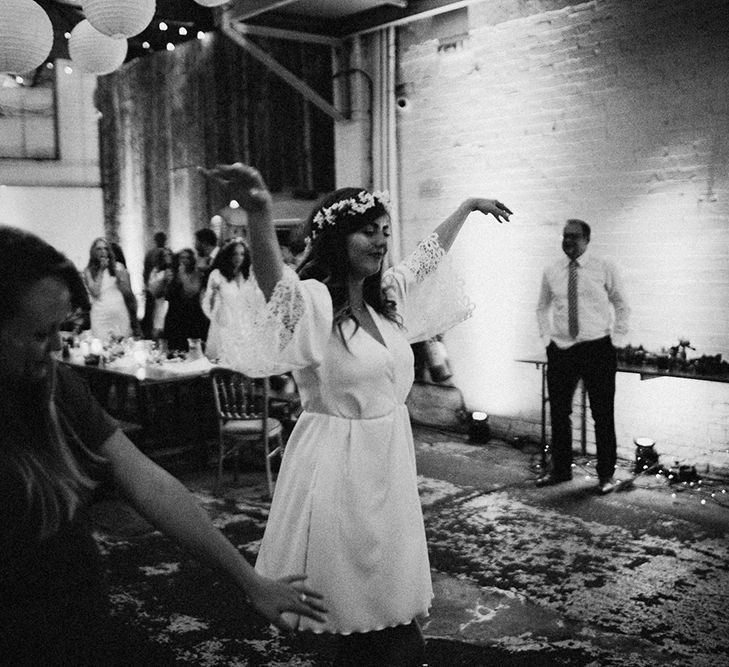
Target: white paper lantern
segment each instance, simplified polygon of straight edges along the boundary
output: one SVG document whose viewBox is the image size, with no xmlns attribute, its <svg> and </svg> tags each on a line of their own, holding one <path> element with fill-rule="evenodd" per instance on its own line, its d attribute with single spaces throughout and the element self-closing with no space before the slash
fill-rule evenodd
<svg viewBox="0 0 729 667">
<path fill-rule="evenodd" d="M 1 0 L 0 5 L 0 72 L 23 73 L 33 70 L 42 64 L 49 54 L 53 44 L 53 30 L 51 22 L 45 11 L 37 4 L 31 0 Z"/>
<path fill-rule="evenodd" d="M 193 0 L 198 4 L 204 7 L 208 7 L 208 8 L 220 6 L 228 3 L 232 0 Z"/>
<path fill-rule="evenodd" d="M 140 33 L 149 25 L 154 16 L 156 8 L 156 0 L 82 0 L 82 7 L 85 17 L 96 30 L 108 36 L 116 38 L 131 37 Z"/>
<path fill-rule="evenodd" d="M 123 63 L 127 54 L 128 44 L 125 38 L 113 38 L 99 32 L 86 20 L 82 20 L 72 30 L 69 40 L 69 53 L 72 61 L 84 72 L 101 75 L 109 73 L 119 68 Z"/>
</svg>

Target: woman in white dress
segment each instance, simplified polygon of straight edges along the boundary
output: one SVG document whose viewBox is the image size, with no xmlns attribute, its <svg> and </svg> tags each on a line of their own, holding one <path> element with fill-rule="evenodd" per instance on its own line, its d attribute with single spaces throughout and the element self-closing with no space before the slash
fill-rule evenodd
<svg viewBox="0 0 729 667">
<path fill-rule="evenodd" d="M 413 358 L 410 343 L 439 333 L 468 317 L 472 308 L 448 270 L 445 254 L 470 212 L 477 211 L 508 221 L 510 209 L 493 199 L 468 198 L 415 251 L 407 262 L 381 273 L 390 231 L 385 195 L 353 187 L 337 191 L 318 203 L 308 221 L 311 245 L 296 274 L 284 267 L 272 222 L 271 197 L 258 171 L 239 163 L 219 167 L 207 173 L 228 185 L 231 194 L 248 212 L 252 259 L 264 309 L 255 316 L 255 330 L 244 323 L 223 330 L 222 363 L 253 375 L 293 371 L 304 409 L 287 444 L 256 568 L 263 574 L 305 571 L 311 584 L 324 593 L 328 606 L 327 622 L 319 623 L 303 617 L 287 617 L 299 629 L 340 635 L 336 665 L 410 666 L 422 664 L 424 643 L 416 618 L 427 614 L 433 596 L 423 520 L 418 492 L 413 440 L 405 401 L 413 380 Z"/>
<path fill-rule="evenodd" d="M 125 267 L 117 261 L 108 241 L 101 237 L 94 240 L 90 249 L 89 261 L 83 273 L 84 280 L 91 300 L 90 320 L 92 335 L 103 340 L 111 336 L 130 336 L 133 332 L 133 324 L 129 310 L 136 307 L 136 299 L 131 288 L 129 275 Z"/>
<path fill-rule="evenodd" d="M 227 242 L 221 249 L 216 257 L 201 299 L 202 310 L 210 321 L 205 350 L 206 357 L 214 360 L 219 358 L 221 352 L 220 331 L 226 324 L 226 313 L 233 305 L 242 303 L 254 288 L 250 275 L 251 259 L 245 242 L 239 237 Z"/>
</svg>

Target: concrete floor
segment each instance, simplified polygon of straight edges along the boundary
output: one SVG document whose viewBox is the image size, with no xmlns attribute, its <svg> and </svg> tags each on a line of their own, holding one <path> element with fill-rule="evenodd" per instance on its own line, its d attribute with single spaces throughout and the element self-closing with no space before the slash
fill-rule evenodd
<svg viewBox="0 0 729 667">
<path fill-rule="evenodd" d="M 729 485 L 707 479 L 695 486 L 669 483 L 664 477 L 640 477 L 620 491 L 600 496 L 590 457 L 577 459 L 572 482 L 538 490 L 534 485 L 540 459 L 537 445 L 493 440 L 483 445 L 470 444 L 463 435 L 418 426 L 414 428 L 420 490 L 431 557 L 435 598 L 430 616 L 423 622 L 424 633 L 440 657 L 430 665 L 564 665 L 642 667 L 658 665 L 716 667 L 729 664 L 729 623 L 725 620 L 729 586 Z M 264 495 L 265 475 L 259 471 L 244 474 L 237 487 L 228 486 L 224 495 L 231 501 Z M 212 471 L 176 472 L 186 484 L 209 502 Z M 468 660 L 442 659 L 465 645 L 484 650 Z M 621 461 L 616 477 L 630 478 L 632 461 Z"/>
<path fill-rule="evenodd" d="M 723 620 L 729 592 L 729 485 L 707 479 L 693 486 L 669 483 L 664 476 L 639 477 L 619 491 L 603 496 L 597 494 L 593 459 L 577 458 L 572 482 L 537 490 L 534 484 L 541 456 L 535 444 L 517 448 L 499 440 L 476 446 L 451 433 L 415 428 L 417 458 L 436 589 L 434 608 L 424 627 L 425 635 L 507 648 L 512 652 L 572 647 L 595 657 L 593 665 L 729 665 L 728 623 Z M 626 480 L 632 478 L 632 462 L 621 461 L 616 476 Z M 451 506 L 439 517 L 440 497 Z M 470 556 L 454 558 L 453 553 L 461 550 Z M 491 530 L 492 540 L 482 538 Z M 461 533 L 456 540 L 448 532 Z"/>
</svg>

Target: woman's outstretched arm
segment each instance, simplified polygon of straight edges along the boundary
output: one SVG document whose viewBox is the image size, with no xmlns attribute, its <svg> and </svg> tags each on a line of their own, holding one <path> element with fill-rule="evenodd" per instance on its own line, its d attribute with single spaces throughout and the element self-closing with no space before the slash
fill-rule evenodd
<svg viewBox="0 0 729 667">
<path fill-rule="evenodd" d="M 256 610 L 281 629 L 291 629 L 280 616 L 284 611 L 300 614 L 319 621 L 323 620 L 326 609 L 319 594 L 304 583 L 305 575 L 292 575 L 275 581 L 259 575 L 219 530 L 215 527 L 187 489 L 175 478 L 141 453 L 121 431 L 117 430 L 101 447 L 101 453 L 109 462 L 114 478 L 122 491 L 135 508 L 156 527 L 190 551 L 201 560 L 225 575 L 243 590 Z"/>
<path fill-rule="evenodd" d="M 478 198 L 468 198 L 461 203 L 456 210 L 443 221 L 434 231 L 438 236 L 440 245 L 445 251 L 449 250 L 468 216 L 472 212 L 479 211 L 485 215 L 492 214 L 499 222 L 508 221 L 512 211 L 502 203 L 494 199 Z"/>
</svg>

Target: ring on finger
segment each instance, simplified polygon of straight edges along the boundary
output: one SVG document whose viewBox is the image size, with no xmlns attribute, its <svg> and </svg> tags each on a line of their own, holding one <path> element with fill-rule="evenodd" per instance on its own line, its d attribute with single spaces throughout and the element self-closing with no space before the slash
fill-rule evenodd
<svg viewBox="0 0 729 667">
<path fill-rule="evenodd" d="M 308 601 L 308 596 L 304 593 L 303 592 L 299 595 L 299 599 L 302 603 L 306 603 L 307 599 Z"/>
</svg>

